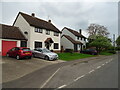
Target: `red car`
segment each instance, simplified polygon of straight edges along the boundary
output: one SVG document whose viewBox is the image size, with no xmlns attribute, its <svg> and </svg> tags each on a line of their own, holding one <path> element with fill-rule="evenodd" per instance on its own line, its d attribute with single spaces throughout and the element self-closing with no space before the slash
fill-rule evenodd
<svg viewBox="0 0 120 90">
<path fill-rule="evenodd" d="M 14 57 L 19 60 L 19 59 L 24 58 L 30 58 L 31 60 L 32 54 L 32 53 L 30 49 L 31 48 L 23 47 L 15 47 L 11 49 L 7 52 L 6 56 L 10 57 L 8 56 Z"/>
</svg>

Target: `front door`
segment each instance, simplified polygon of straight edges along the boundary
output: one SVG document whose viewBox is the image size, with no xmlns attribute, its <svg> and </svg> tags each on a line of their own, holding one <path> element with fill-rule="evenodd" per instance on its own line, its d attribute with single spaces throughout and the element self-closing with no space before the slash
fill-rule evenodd
<svg viewBox="0 0 120 90">
<path fill-rule="evenodd" d="M 49 50 L 49 43 L 46 48 Z"/>
<path fill-rule="evenodd" d="M 77 44 L 74 44 L 74 51 L 77 52 L 78 50 Z"/>
</svg>

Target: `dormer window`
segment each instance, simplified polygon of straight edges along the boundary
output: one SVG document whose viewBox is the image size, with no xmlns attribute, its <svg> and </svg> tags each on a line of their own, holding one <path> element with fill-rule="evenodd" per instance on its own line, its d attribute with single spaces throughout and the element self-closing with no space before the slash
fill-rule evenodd
<svg viewBox="0 0 120 90">
<path fill-rule="evenodd" d="M 43 31 L 43 30 L 39 28 L 35 28 L 35 32 L 42 33 Z"/>
<path fill-rule="evenodd" d="M 46 34 L 49 35 L 50 35 L 50 30 L 46 30 Z"/>
<path fill-rule="evenodd" d="M 77 40 L 79 40 L 79 37 L 77 37 Z"/>
<path fill-rule="evenodd" d="M 59 36 L 59 33 L 58 32 L 54 32 L 54 36 Z"/>
</svg>

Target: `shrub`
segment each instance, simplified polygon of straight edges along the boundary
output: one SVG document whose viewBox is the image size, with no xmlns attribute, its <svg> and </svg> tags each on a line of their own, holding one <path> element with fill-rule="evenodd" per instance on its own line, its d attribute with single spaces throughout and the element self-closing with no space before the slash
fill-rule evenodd
<svg viewBox="0 0 120 90">
<path fill-rule="evenodd" d="M 120 50 L 120 47 L 117 47 L 114 49 L 119 50 Z"/>
<path fill-rule="evenodd" d="M 73 53 L 73 49 L 65 49 L 65 52 Z"/>
<path fill-rule="evenodd" d="M 116 54 L 116 51 L 114 50 L 108 50 L 107 52 L 109 53 Z"/>
</svg>

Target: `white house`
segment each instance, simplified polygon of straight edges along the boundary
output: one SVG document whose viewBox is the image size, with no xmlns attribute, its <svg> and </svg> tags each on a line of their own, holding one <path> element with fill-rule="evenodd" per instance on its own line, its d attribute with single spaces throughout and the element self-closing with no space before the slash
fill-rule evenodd
<svg viewBox="0 0 120 90">
<path fill-rule="evenodd" d="M 81 50 L 86 47 L 86 37 L 81 34 L 81 30 L 82 31 L 80 28 L 79 32 L 76 31 L 66 27 L 65 26 L 62 30 L 61 42 L 61 46 L 62 46 L 64 50 L 67 49 L 72 49 L 76 52 Z"/>
<path fill-rule="evenodd" d="M 23 41 L 27 41 L 27 40 L 23 34 L 18 27 L 11 26 L 7 25 L 0 24 L 0 33 L 1 31 L 0 36 L 0 55 L 5 56 L 8 50 L 9 50 L 14 47 L 20 47 L 20 42 Z"/>
<path fill-rule="evenodd" d="M 17 16 L 15 22 L 14 20 L 13 26 L 15 26 L 19 27 L 24 34 L 28 40 L 26 43 L 26 41 L 22 41 L 21 43 L 21 47 L 22 46 L 28 47 L 32 49 L 40 47 L 38 48 L 47 48 L 54 51 L 60 51 L 60 46 L 61 48 L 60 42 L 60 38 L 61 34 L 60 36 L 61 32 L 51 23 L 51 20 L 46 21 L 38 18 L 34 16 L 36 15 L 33 13 L 30 15 L 20 12 L 19 12 Z"/>
</svg>

